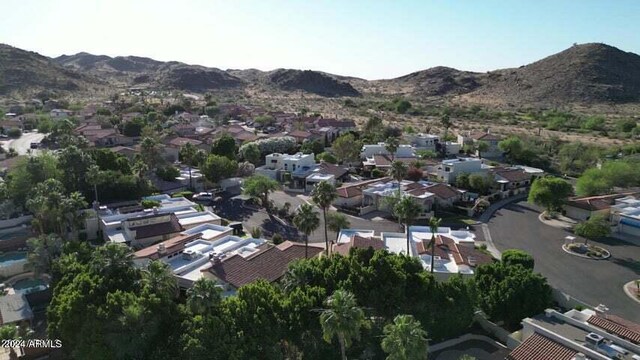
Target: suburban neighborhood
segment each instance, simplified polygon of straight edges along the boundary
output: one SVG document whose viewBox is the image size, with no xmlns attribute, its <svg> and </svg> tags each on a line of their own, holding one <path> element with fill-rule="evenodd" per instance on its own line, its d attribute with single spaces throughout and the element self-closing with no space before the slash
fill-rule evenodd
<svg viewBox="0 0 640 360">
<path fill-rule="evenodd" d="M 215 360 L 640 360 L 640 55 L 636 2 L 571 1 L 502 3 L 417 1 L 398 2 L 194 1 L 175 2 L 27 1 L 0 3 L 3 13 L 0 64 L 0 360 Z"/>
</svg>

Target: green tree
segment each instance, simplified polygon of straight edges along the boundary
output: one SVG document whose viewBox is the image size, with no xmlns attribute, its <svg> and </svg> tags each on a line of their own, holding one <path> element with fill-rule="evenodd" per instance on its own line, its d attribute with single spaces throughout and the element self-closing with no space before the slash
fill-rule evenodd
<svg viewBox="0 0 640 360">
<path fill-rule="evenodd" d="M 221 296 L 221 289 L 214 281 L 204 278 L 200 278 L 194 283 L 192 287 L 187 290 L 187 306 L 192 313 L 201 315 L 213 313 L 220 305 L 222 299 Z"/>
<path fill-rule="evenodd" d="M 316 230 L 319 226 L 320 221 L 318 216 L 312 205 L 308 204 L 302 204 L 298 209 L 296 214 L 293 219 L 293 222 L 297 229 L 304 234 L 305 246 L 305 258 L 308 258 L 308 239 L 310 234 Z"/>
<path fill-rule="evenodd" d="M 415 320 L 413 316 L 409 315 L 397 315 L 394 319 L 393 323 L 385 325 L 383 330 L 384 336 L 381 345 L 382 349 L 388 354 L 386 360 L 410 360 L 427 359 L 427 352 L 428 344 L 427 333 L 423 330 L 419 321 Z"/>
<path fill-rule="evenodd" d="M 338 137 L 332 144 L 331 148 L 333 153 L 336 157 L 340 163 L 347 162 L 353 162 L 359 159 L 360 155 L 361 147 L 361 143 L 355 139 L 354 134 L 348 133 Z"/>
<path fill-rule="evenodd" d="M 353 341 L 360 339 L 360 329 L 368 326 L 363 310 L 357 306 L 356 300 L 353 294 L 347 291 L 341 290 L 337 290 L 326 300 L 326 307 L 322 312 L 320 316 L 320 322 L 322 327 L 324 340 L 330 343 L 334 337 L 338 337 L 342 359 L 346 360 L 346 348 L 350 347 Z"/>
<path fill-rule="evenodd" d="M 74 146 L 70 146 L 63 149 L 58 156 L 58 166 L 63 175 L 59 179 L 64 185 L 67 192 L 80 191 L 78 192 L 86 193 L 89 188 L 86 177 L 86 175 L 90 167 L 95 164 L 94 160 L 89 154 Z"/>
<path fill-rule="evenodd" d="M 209 181 L 216 183 L 224 179 L 234 176 L 238 168 L 238 165 L 236 161 L 220 155 L 211 154 L 207 157 L 206 161 L 202 164 L 201 169 L 202 172 Z"/>
<path fill-rule="evenodd" d="M 399 161 L 393 161 L 389 170 L 388 175 L 394 179 L 397 183 L 398 189 L 398 193 L 401 193 L 400 182 L 408 175 L 408 169 L 407 165 L 403 162 Z"/>
<path fill-rule="evenodd" d="M 253 175 L 245 180 L 243 184 L 244 190 L 244 194 L 245 194 L 251 197 L 260 199 L 262 205 L 268 212 L 270 209 L 269 194 L 279 189 L 280 189 L 280 184 L 276 181 L 270 178 L 263 175 Z"/>
<path fill-rule="evenodd" d="M 350 227 L 350 223 L 346 215 L 336 212 L 332 212 L 327 215 L 326 221 L 328 229 L 338 234 L 342 229 L 346 229 Z"/>
<path fill-rule="evenodd" d="M 461 189 L 470 189 L 469 174 L 467 173 L 460 173 L 456 178 L 456 187 L 460 188 Z"/>
<path fill-rule="evenodd" d="M 325 241 L 326 246 L 325 250 L 327 257 L 329 254 L 329 242 L 327 230 L 327 210 L 333 202 L 337 197 L 337 193 L 335 187 L 328 182 L 322 181 L 315 186 L 311 194 L 312 201 L 319 207 L 322 209 L 323 214 L 323 218 Z"/>
<path fill-rule="evenodd" d="M 211 150 L 211 153 L 217 155 L 226 157 L 232 160 L 236 159 L 237 146 L 236 145 L 235 139 L 225 132 L 224 134 L 213 142 Z"/>
<path fill-rule="evenodd" d="M 489 150 L 489 143 L 488 143 L 485 141 L 478 141 L 475 147 L 477 147 L 476 148 L 478 155 L 479 158 L 482 159 L 482 153 L 483 153 Z"/>
<path fill-rule="evenodd" d="M 509 249 L 502 252 L 501 259 L 504 264 L 508 266 L 521 265 L 527 269 L 534 270 L 534 260 L 532 256 L 522 250 L 516 249 Z"/>
<path fill-rule="evenodd" d="M 548 212 L 561 210 L 562 206 L 566 200 L 573 192 L 572 186 L 567 182 L 559 178 L 547 176 L 549 177 L 536 178 L 532 185 L 528 197 L 528 202 L 544 207 Z"/>
<path fill-rule="evenodd" d="M 482 265 L 477 267 L 474 279 L 479 297 L 479 306 L 493 321 L 504 321 L 506 326 L 510 328 L 519 324 L 523 318 L 529 317 L 538 314 L 552 305 L 551 288 L 544 277 L 520 265 L 509 266 L 501 262 Z"/>
<path fill-rule="evenodd" d="M 28 266 L 36 275 L 45 274 L 50 274 L 53 263 L 62 253 L 63 242 L 61 238 L 54 234 L 48 234 L 46 235 L 41 235 L 36 238 L 31 238 L 27 240 L 28 253 L 27 258 L 28 262 Z"/>
<path fill-rule="evenodd" d="M 93 165 L 89 167 L 89 168 L 86 175 L 88 184 L 93 186 L 94 194 L 94 199 L 97 204 L 98 200 L 98 192 L 97 188 L 100 183 L 101 185 L 102 178 L 102 174 L 99 167 L 97 165 Z"/>
<path fill-rule="evenodd" d="M 611 227 L 607 220 L 601 215 L 597 214 L 592 216 L 587 220 L 578 224 L 574 228 L 574 233 L 577 235 L 585 238 L 585 245 L 587 245 L 589 240 L 593 240 L 609 236 L 611 232 Z"/>
<path fill-rule="evenodd" d="M 149 169 L 155 169 L 158 165 L 162 164 L 163 160 L 161 154 L 161 146 L 159 142 L 155 139 L 151 137 L 143 137 L 141 144 L 141 158 L 147 165 Z"/>
<path fill-rule="evenodd" d="M 487 195 L 492 185 L 493 178 L 488 175 L 476 173 L 468 175 L 468 188 L 477 192 L 483 195 Z"/>
<path fill-rule="evenodd" d="M 142 285 L 154 290 L 155 293 L 165 298 L 172 299 L 176 297 L 178 293 L 178 286 L 177 281 L 170 266 L 162 261 L 155 260 L 150 262 L 142 272 Z"/>
<path fill-rule="evenodd" d="M 258 145 L 254 143 L 249 143 L 244 146 L 242 146 L 241 150 L 241 155 L 243 159 L 250 162 L 255 165 L 258 165 L 261 161 L 261 153 L 260 149 Z"/>
<path fill-rule="evenodd" d="M 316 160 L 318 161 L 322 161 L 333 164 L 337 164 L 339 162 L 338 161 L 335 156 L 330 153 L 326 152 L 323 152 L 316 156 Z"/>
<path fill-rule="evenodd" d="M 385 144 L 385 149 L 389 154 L 391 156 L 391 160 L 394 161 L 395 157 L 395 155 L 399 147 L 400 143 L 400 142 L 399 138 L 395 137 L 390 137 L 386 139 Z"/>
<path fill-rule="evenodd" d="M 302 145 L 300 151 L 306 154 L 310 154 L 312 153 L 316 155 L 318 155 L 323 152 L 324 152 L 325 148 L 324 143 L 317 139 L 315 140 L 309 141 L 305 141 Z"/>
<path fill-rule="evenodd" d="M 422 208 L 414 201 L 412 197 L 405 195 L 407 196 L 402 196 L 393 208 L 393 213 L 398 219 L 398 221 L 404 225 L 405 229 L 407 245 L 407 250 L 406 255 L 411 257 L 410 246 L 410 227 L 413 222 L 418 217 L 422 210 Z"/>
</svg>

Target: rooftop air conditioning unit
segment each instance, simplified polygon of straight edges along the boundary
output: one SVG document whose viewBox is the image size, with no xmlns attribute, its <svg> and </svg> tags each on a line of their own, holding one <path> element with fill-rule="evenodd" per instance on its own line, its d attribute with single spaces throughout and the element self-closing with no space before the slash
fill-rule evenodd
<svg viewBox="0 0 640 360">
<path fill-rule="evenodd" d="M 166 253 L 166 248 L 164 243 L 161 243 L 157 245 L 157 249 L 158 253 L 162 254 Z"/>
<path fill-rule="evenodd" d="M 468 260 L 468 264 L 473 267 L 477 265 L 477 261 L 474 256 L 469 256 L 467 260 Z"/>
</svg>

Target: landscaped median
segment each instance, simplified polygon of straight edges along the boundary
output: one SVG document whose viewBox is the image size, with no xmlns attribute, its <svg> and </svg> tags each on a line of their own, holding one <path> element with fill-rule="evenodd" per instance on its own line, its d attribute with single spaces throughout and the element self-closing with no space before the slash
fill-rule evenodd
<svg viewBox="0 0 640 360">
<path fill-rule="evenodd" d="M 637 302 L 640 303 L 640 279 L 636 279 L 638 280 L 634 280 L 627 283 L 623 286 L 624 290 L 625 293 L 631 298 Z"/>
<path fill-rule="evenodd" d="M 609 258 L 611 255 L 609 251 L 601 247 L 589 244 L 585 244 L 580 242 L 574 242 L 575 238 L 571 236 L 567 236 L 565 239 L 565 244 L 562 245 L 563 250 L 568 253 L 572 255 L 581 257 L 586 258 L 598 260 L 603 260 Z"/>
</svg>

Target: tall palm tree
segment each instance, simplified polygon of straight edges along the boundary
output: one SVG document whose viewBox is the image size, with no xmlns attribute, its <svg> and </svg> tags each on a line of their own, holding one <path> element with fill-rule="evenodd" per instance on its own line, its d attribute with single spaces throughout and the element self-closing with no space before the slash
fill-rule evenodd
<svg viewBox="0 0 640 360">
<path fill-rule="evenodd" d="M 407 176 L 408 172 L 408 167 L 404 162 L 398 161 L 393 161 L 389 170 L 388 171 L 388 175 L 394 179 L 397 182 L 398 186 L 398 193 L 402 192 L 401 191 L 400 186 L 400 182 Z"/>
<path fill-rule="evenodd" d="M 67 197 L 63 197 L 59 206 L 61 213 L 63 222 L 71 228 L 71 234 L 74 239 L 77 235 L 77 229 L 81 227 L 86 215 L 87 214 L 83 211 L 88 205 L 83 195 L 78 192 L 73 192 Z"/>
<path fill-rule="evenodd" d="M 390 137 L 386 139 L 385 144 L 385 150 L 387 150 L 390 154 L 392 162 L 395 158 L 395 153 L 396 153 L 399 147 L 399 139 L 396 137 Z"/>
<path fill-rule="evenodd" d="M 143 179 L 145 174 L 149 171 L 149 167 L 148 166 L 145 162 L 141 160 L 137 160 L 132 166 L 132 170 L 135 176 L 139 179 Z"/>
<path fill-rule="evenodd" d="M 297 213 L 294 217 L 293 222 L 296 227 L 300 231 L 304 234 L 305 248 L 305 258 L 308 258 L 308 241 L 309 235 L 319 227 L 319 219 L 318 214 L 314 211 L 314 207 L 309 204 L 303 204 L 298 208 Z"/>
<path fill-rule="evenodd" d="M 96 165 L 91 165 L 88 169 L 86 177 L 87 177 L 87 182 L 94 187 L 94 200 L 97 205 L 98 202 L 98 196 L 97 185 L 100 184 L 101 176 L 100 168 Z"/>
<path fill-rule="evenodd" d="M 323 339 L 330 344 L 334 337 L 337 337 L 340 347 L 342 360 L 346 360 L 346 349 L 351 345 L 353 340 L 359 340 L 360 336 L 360 329 L 368 325 L 364 312 L 361 308 L 357 306 L 356 300 L 353 294 L 344 290 L 336 290 L 325 302 L 327 307 L 323 310 L 320 316 L 320 321 L 323 332 Z"/>
<path fill-rule="evenodd" d="M 434 271 L 435 246 L 436 241 L 435 240 L 435 235 L 437 232 L 439 227 L 442 220 L 443 219 L 439 218 L 432 217 L 429 221 L 429 225 L 432 236 L 430 243 L 431 255 L 430 272 L 433 273 Z"/>
<path fill-rule="evenodd" d="M 142 281 L 144 286 L 166 299 L 173 299 L 177 294 L 178 287 L 177 282 L 169 265 L 161 261 L 156 260 L 149 263 L 146 269 L 142 271 Z"/>
<path fill-rule="evenodd" d="M 192 174 L 192 170 L 193 162 L 196 156 L 197 150 L 195 146 L 190 143 L 186 143 L 180 150 L 179 154 L 182 162 L 188 164 L 190 190 L 193 189 Z"/>
<path fill-rule="evenodd" d="M 384 337 L 381 344 L 382 349 L 388 354 L 387 360 L 410 360 L 427 359 L 428 340 L 426 331 L 422 329 L 420 322 L 414 319 L 413 315 L 397 315 L 394 319 L 393 323 L 385 325 L 383 330 Z"/>
<path fill-rule="evenodd" d="M 326 255 L 329 256 L 329 243 L 327 231 L 327 210 L 331 205 L 333 201 L 337 198 L 336 190 L 334 186 L 328 182 L 322 181 L 315 186 L 312 192 L 311 196 L 314 203 L 322 209 L 323 215 L 324 230 L 326 250 Z"/>
<path fill-rule="evenodd" d="M 416 203 L 411 196 L 407 195 L 402 197 L 394 207 L 393 211 L 395 215 L 402 224 L 404 224 L 406 235 L 407 247 L 407 251 L 406 255 L 410 257 L 410 233 L 409 229 L 411 224 L 419 215 L 422 210 L 419 204 Z"/>
<path fill-rule="evenodd" d="M 195 282 L 193 286 L 187 291 L 187 307 L 195 314 L 204 314 L 215 308 L 220 304 L 221 298 L 221 290 L 213 280 L 202 278 Z"/>
</svg>

